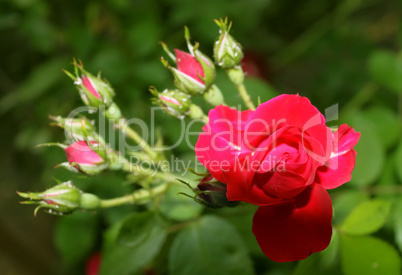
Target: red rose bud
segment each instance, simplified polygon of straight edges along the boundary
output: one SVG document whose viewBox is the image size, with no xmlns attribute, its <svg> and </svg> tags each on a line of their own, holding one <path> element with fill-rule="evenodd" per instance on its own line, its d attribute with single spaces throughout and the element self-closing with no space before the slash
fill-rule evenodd
<svg viewBox="0 0 402 275">
<path fill-rule="evenodd" d="M 162 63 L 171 70 L 174 76 L 176 87 L 185 93 L 192 95 L 202 94 L 211 86 L 215 78 L 215 67 L 212 61 L 205 55 L 198 50 L 198 43 L 194 47 L 189 41 L 189 32 L 187 28 L 185 30 L 185 36 L 190 54 L 175 48 L 175 55 L 170 52 L 165 44 L 161 43 L 163 48 L 171 58 L 177 64 L 177 68 L 170 67 L 166 61 L 162 58 Z"/>
<path fill-rule="evenodd" d="M 49 213 L 58 215 L 69 214 L 78 209 L 93 210 L 97 208 L 100 204 L 100 200 L 93 194 L 85 193 L 78 189 L 69 181 L 55 186 L 43 192 L 37 193 L 27 193 L 17 192 L 21 197 L 29 199 L 29 201 L 20 202 L 23 204 L 40 204 L 35 210 L 35 215 L 40 208 L 47 208 Z"/>
<path fill-rule="evenodd" d="M 100 252 L 96 252 L 93 254 L 86 260 L 85 265 L 85 275 L 98 275 L 99 273 L 101 262 L 101 256 Z"/>
<path fill-rule="evenodd" d="M 91 140 L 92 148 L 88 144 L 86 141 L 77 141 L 65 149 L 67 159 L 71 167 L 73 167 L 84 173 L 89 175 L 96 174 L 105 169 L 107 165 L 102 157 L 99 155 L 100 151 L 95 151 L 93 150 L 99 147 L 99 143 L 92 141 Z"/>
<path fill-rule="evenodd" d="M 98 107 L 103 104 L 109 106 L 113 102 L 112 99 L 114 95 L 114 92 L 109 83 L 101 79 L 99 74 L 97 78 L 88 72 L 84 70 L 82 63 L 76 63 L 74 60 L 75 72 L 75 76 L 72 74 L 66 71 L 65 72 L 74 82 L 78 87 L 79 93 L 84 103 L 89 106 Z"/>
<path fill-rule="evenodd" d="M 190 108 L 191 103 L 190 96 L 184 93 L 177 90 L 165 90 L 159 94 L 155 88 L 151 87 L 150 89 L 151 93 L 155 96 L 152 102 L 161 106 L 165 108 L 167 114 L 181 119 L 190 112 Z"/>
<path fill-rule="evenodd" d="M 233 202 L 228 200 L 226 196 L 227 189 L 225 184 L 218 181 L 211 175 L 201 178 L 200 182 L 195 190 L 195 200 L 199 203 L 207 207 L 214 208 L 221 208 L 225 206 L 230 206 L 230 207 L 234 206 L 238 204 L 238 202 Z"/>
<path fill-rule="evenodd" d="M 237 42 L 234 39 L 229 33 L 232 25 L 232 21 L 228 24 L 227 17 L 224 22 L 221 18 L 221 21 L 215 20 L 216 24 L 220 27 L 220 35 L 214 45 L 213 53 L 214 51 L 214 57 L 216 64 L 224 69 L 229 69 L 239 65 L 242 58 L 243 58 L 243 54 L 241 45 Z"/>
<path fill-rule="evenodd" d="M 64 118 L 60 116 L 54 117 L 50 115 L 50 119 L 54 120 L 55 122 L 54 124 L 64 129 L 67 139 L 76 141 L 80 140 L 84 140 L 87 138 L 90 140 L 99 142 L 99 135 L 95 132 L 94 121 L 83 118 Z"/>
</svg>

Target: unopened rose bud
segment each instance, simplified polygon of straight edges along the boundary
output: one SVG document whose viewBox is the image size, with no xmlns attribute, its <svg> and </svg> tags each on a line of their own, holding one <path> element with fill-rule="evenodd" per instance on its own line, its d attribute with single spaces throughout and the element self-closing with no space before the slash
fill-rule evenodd
<svg viewBox="0 0 402 275">
<path fill-rule="evenodd" d="M 69 164 L 73 167 L 86 174 L 92 175 L 96 174 L 105 169 L 106 169 L 107 165 L 104 159 L 99 155 L 101 150 L 95 150 L 99 149 L 99 143 L 92 141 L 90 147 L 86 141 L 77 141 L 65 149 L 66 154 Z"/>
<path fill-rule="evenodd" d="M 204 54 L 198 50 L 198 44 L 193 46 L 189 41 L 190 38 L 188 29 L 186 27 L 185 32 L 185 37 L 189 49 L 189 53 L 176 49 L 174 55 L 168 50 L 165 44 L 162 45 L 164 49 L 177 65 L 177 68 L 170 67 L 166 61 L 162 59 L 163 64 L 171 70 L 175 79 L 175 84 L 177 88 L 186 93 L 192 95 L 202 94 L 211 86 L 215 78 L 215 67 L 212 61 Z"/>
<path fill-rule="evenodd" d="M 226 194 L 227 190 L 226 184 L 222 183 L 218 181 L 211 175 L 202 178 L 195 191 L 196 196 L 195 199 L 199 203 L 211 208 L 221 208 L 225 206 L 234 206 L 238 204 L 238 202 L 228 201 Z"/>
<path fill-rule="evenodd" d="M 24 201 L 20 203 L 25 204 L 40 204 L 35 210 L 35 215 L 40 208 L 46 208 L 50 214 L 59 214 L 57 215 L 69 214 L 78 209 L 93 210 L 99 207 L 100 201 L 95 195 L 83 192 L 74 186 L 73 186 L 71 182 L 66 182 L 55 186 L 43 192 L 35 193 L 27 193 L 17 192 L 21 197 L 29 199 L 29 201 Z"/>
<path fill-rule="evenodd" d="M 191 102 L 190 100 L 190 96 L 178 90 L 165 90 L 159 94 L 155 88 L 151 87 L 150 89 L 151 93 L 155 96 L 152 102 L 161 106 L 165 108 L 167 114 L 181 119 L 189 113 L 190 109 Z"/>
<path fill-rule="evenodd" d="M 85 140 L 87 138 L 92 141 L 99 141 L 99 135 L 96 133 L 93 120 L 89 120 L 84 118 L 64 118 L 60 116 L 54 117 L 50 115 L 50 119 L 54 120 L 55 122 L 54 124 L 64 129 L 67 140 L 77 141 L 81 140 Z"/>
<path fill-rule="evenodd" d="M 214 57 L 216 64 L 224 69 L 229 69 L 238 66 L 243 56 L 242 48 L 240 44 L 234 40 L 234 39 L 229 33 L 232 23 L 230 22 L 228 26 L 227 18 L 224 20 L 215 20 L 216 24 L 220 27 L 220 35 L 214 45 L 213 53 L 214 51 Z"/>
<path fill-rule="evenodd" d="M 97 78 L 91 74 L 84 69 L 82 63 L 76 63 L 74 60 L 75 70 L 75 76 L 72 74 L 66 71 L 65 72 L 74 82 L 77 86 L 80 95 L 84 103 L 89 106 L 98 107 L 101 105 L 109 106 L 113 101 L 112 99 L 115 94 L 112 88 L 107 81 L 101 79 L 99 74 Z"/>
</svg>

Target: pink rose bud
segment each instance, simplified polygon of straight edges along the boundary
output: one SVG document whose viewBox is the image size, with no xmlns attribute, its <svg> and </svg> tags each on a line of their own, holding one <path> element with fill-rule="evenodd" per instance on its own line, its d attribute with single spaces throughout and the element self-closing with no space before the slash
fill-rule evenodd
<svg viewBox="0 0 402 275">
<path fill-rule="evenodd" d="M 86 141 L 77 141 L 65 149 L 67 159 L 71 166 L 86 174 L 94 174 L 98 173 L 106 168 L 106 165 L 104 159 L 88 145 Z M 99 145 L 97 142 L 91 141 L 92 147 L 98 147 Z"/>
<path fill-rule="evenodd" d="M 82 79 L 82 84 L 90 93 L 96 97 L 101 100 L 102 99 L 100 94 L 99 93 L 96 89 L 94 84 L 87 76 L 83 75 L 82 74 L 81 81 Z"/>
<path fill-rule="evenodd" d="M 80 95 L 82 100 L 85 104 L 89 106 L 98 107 L 103 104 L 107 106 L 111 105 L 113 102 L 114 91 L 107 81 L 101 79 L 99 75 L 96 77 L 84 70 L 82 62 L 78 63 L 74 61 L 75 71 L 75 75 L 69 72 L 65 71 L 65 72 L 74 82 L 77 86 Z"/>
<path fill-rule="evenodd" d="M 190 54 L 187 53 L 177 49 L 175 49 L 176 60 L 177 64 L 177 70 L 182 73 L 204 85 L 205 85 L 204 78 L 204 72 L 202 66 L 197 60 L 195 57 Z"/>
<path fill-rule="evenodd" d="M 198 50 L 198 43 L 194 47 L 189 41 L 189 32 L 187 28 L 185 30 L 185 38 L 187 42 L 189 53 L 176 49 L 174 55 L 169 51 L 166 45 L 162 43 L 162 47 L 171 58 L 177 64 L 177 68 L 170 67 L 166 61 L 162 58 L 162 63 L 171 70 L 174 75 L 176 87 L 185 93 L 192 95 L 202 94 L 210 88 L 215 78 L 215 67 L 212 61 L 205 55 Z"/>
</svg>

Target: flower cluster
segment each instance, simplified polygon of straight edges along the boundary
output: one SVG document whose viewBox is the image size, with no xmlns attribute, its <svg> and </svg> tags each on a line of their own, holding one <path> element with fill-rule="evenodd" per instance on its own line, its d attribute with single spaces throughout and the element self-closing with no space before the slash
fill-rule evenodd
<svg viewBox="0 0 402 275">
<path fill-rule="evenodd" d="M 333 133 L 325 124 L 325 118 L 305 97 L 284 94 L 259 105 L 255 111 L 249 110 L 241 112 L 225 106 L 219 106 L 209 112 L 209 123 L 204 126 L 196 145 L 196 154 L 198 159 L 216 179 L 227 184 L 227 196 L 230 201 L 243 201 L 260 206 L 253 219 L 253 232 L 263 252 L 271 259 L 278 262 L 292 261 L 304 259 L 312 253 L 321 251 L 329 245 L 332 233 L 331 223 L 332 215 L 332 206 L 330 197 L 326 189 L 335 188 L 350 180 L 355 161 L 356 153 L 353 148 L 361 135 L 345 124 Z"/>
<path fill-rule="evenodd" d="M 127 180 L 135 184 L 130 195 L 103 200 L 92 194 L 84 192 L 73 186 L 71 181 L 59 184 L 43 192 L 17 193 L 27 200 L 21 203 L 38 205 L 35 212 L 44 207 L 50 213 L 64 215 L 79 210 L 93 210 L 125 204 L 148 204 L 153 201 L 158 202 L 155 207 L 140 207 L 134 211 L 148 210 L 145 214 L 152 216 L 167 206 L 159 202 L 174 181 L 179 181 L 187 185 L 194 194 L 181 193 L 210 208 L 234 207 L 243 202 L 259 206 L 254 216 L 252 230 L 263 252 L 272 260 L 282 262 L 301 260 L 313 253 L 321 251 L 330 244 L 332 233 L 332 205 L 330 196 L 326 190 L 336 188 L 350 180 L 356 157 L 355 147 L 361 135 L 344 123 L 334 133 L 326 124 L 324 116 L 305 98 L 298 95 L 281 95 L 261 104 L 256 109 L 244 83 L 245 75 L 240 64 L 244 55 L 241 46 L 229 33 L 232 25 L 226 20 L 216 21 L 221 31 L 214 45 L 214 62 L 199 50 L 199 43 L 191 44 L 189 32 L 185 27 L 185 36 L 188 52 L 176 49 L 172 53 L 163 42 L 162 47 L 173 62 L 173 67 L 162 57 L 161 62 L 173 73 L 175 89 L 166 89 L 160 93 L 152 86 L 153 103 L 158 105 L 169 115 L 182 119 L 186 117 L 205 122 L 195 147 L 195 152 L 198 159 L 207 169 L 209 173 L 197 174 L 202 176 L 196 187 L 153 164 L 168 162 L 162 151 L 156 151 L 157 147 L 165 149 L 162 137 L 158 138 L 155 147 L 131 127 L 114 100 L 115 93 L 107 81 L 84 70 L 83 63 L 74 61 L 74 73 L 65 72 L 74 82 L 88 113 L 100 112 L 99 120 L 106 118 L 108 123 L 99 123 L 99 133 L 94 122 L 83 117 L 72 116 L 73 112 L 67 117 L 51 117 L 55 125 L 64 128 L 67 143 L 49 143 L 44 145 L 56 145 L 64 149 L 67 161 L 58 166 L 90 176 L 106 171 L 121 170 L 128 174 Z M 215 67 L 223 68 L 249 110 L 239 111 L 226 106 L 222 93 L 215 84 Z M 206 102 L 214 107 L 207 116 L 192 97 L 203 95 Z M 118 130 L 122 137 L 131 139 L 122 150 L 113 144 L 115 136 L 111 130 Z M 138 222 L 132 223 L 130 218 L 122 225 L 130 228 Z M 167 224 L 175 222 L 177 218 L 166 215 Z M 171 230 L 160 230 L 159 225 L 153 229 L 166 233 Z M 198 217 L 199 212 L 194 211 L 190 218 Z M 186 222 L 179 226 L 195 226 Z M 149 226 L 139 228 L 148 232 Z M 109 135 L 104 133 L 105 128 L 110 130 Z M 131 141 L 138 145 L 133 149 Z"/>
</svg>

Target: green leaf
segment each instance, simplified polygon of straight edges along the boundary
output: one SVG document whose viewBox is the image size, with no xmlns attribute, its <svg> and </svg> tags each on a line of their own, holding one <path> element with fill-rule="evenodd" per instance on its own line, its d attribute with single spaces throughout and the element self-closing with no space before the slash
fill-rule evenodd
<svg viewBox="0 0 402 275">
<path fill-rule="evenodd" d="M 394 210 L 394 214 L 395 232 L 395 241 L 400 251 L 402 252 L 402 196 L 400 196 L 396 202 Z"/>
<path fill-rule="evenodd" d="M 396 54 L 392 52 L 384 50 L 378 50 L 371 54 L 369 61 L 369 65 L 370 71 L 374 79 L 381 84 L 393 91 L 397 93 L 402 93 L 402 62 L 398 58 Z"/>
<path fill-rule="evenodd" d="M 135 274 L 139 273 L 142 274 L 140 271 L 150 263 L 160 250 L 166 238 L 166 231 L 155 222 L 154 225 L 150 230 L 149 235 L 146 239 L 134 246 L 129 246 L 123 245 L 117 240 L 122 224 L 119 224 L 108 230 L 105 235 L 104 244 L 102 255 L 100 274 L 108 275 L 111 274 Z"/>
<path fill-rule="evenodd" d="M 160 206 L 161 211 L 169 218 L 177 221 L 183 221 L 191 219 L 199 216 L 204 207 L 194 201 L 190 198 L 183 195 L 179 194 L 180 192 L 188 194 L 193 195 L 192 190 L 183 184 L 181 185 L 172 185 L 168 190 L 164 197 L 162 202 Z"/>
<path fill-rule="evenodd" d="M 348 122 L 349 125 L 353 125 L 356 131 L 360 132 L 361 136 L 358 143 L 355 147 L 357 153 L 356 160 L 356 164 L 352 174 L 351 184 L 358 186 L 363 186 L 371 184 L 380 177 L 385 159 L 385 149 L 374 128 L 374 123 L 365 118 L 360 114 L 355 114 Z"/>
<path fill-rule="evenodd" d="M 345 275 L 354 275 L 358 274 L 371 275 L 396 275 L 400 274 L 401 264 L 400 254 L 389 244 L 379 239 L 368 236 L 362 236 L 358 237 L 354 236 L 350 236 L 342 234 L 341 237 L 341 259 L 342 269 Z"/>
<path fill-rule="evenodd" d="M 87 212 L 76 212 L 71 215 L 61 218 L 58 222 L 56 226 L 54 238 L 55 238 L 55 246 L 62 256 L 63 259 L 69 264 L 74 264 L 82 260 L 93 250 L 97 237 L 98 228 L 97 217 L 91 213 Z"/>
<path fill-rule="evenodd" d="M 299 261 L 297 265 L 292 274 L 293 275 L 303 275 L 308 274 L 323 275 L 336 274 L 337 270 L 335 270 L 337 266 L 338 260 L 337 262 L 337 257 L 339 249 L 339 243 L 340 241 L 339 234 L 335 231 L 332 237 L 330 245 L 323 251 L 319 253 L 316 253 L 303 260 Z"/>
<path fill-rule="evenodd" d="M 395 166 L 398 178 L 402 183 L 402 140 L 401 140 L 395 154 Z"/>
<path fill-rule="evenodd" d="M 183 230 L 178 234 L 173 242 L 170 252 L 169 265 L 170 274 L 180 275 L 195 274 L 221 275 L 232 274 L 253 274 L 253 267 L 244 243 L 237 232 L 229 222 L 215 216 L 204 216 L 200 220 Z"/>
<path fill-rule="evenodd" d="M 401 124 L 394 112 L 387 108 L 383 107 L 375 107 L 364 111 L 362 114 L 363 117 L 369 120 L 373 123 L 374 128 L 380 140 L 385 147 L 385 148 L 389 148 L 393 146 L 397 141 L 400 135 L 401 131 Z"/>
<path fill-rule="evenodd" d="M 135 213 L 131 215 L 124 220 L 117 237 L 117 240 L 120 244 L 128 246 L 135 246 L 140 244 L 148 238 L 154 225 L 156 221 L 154 217 L 154 213 L 150 212 L 142 212 L 138 213 Z"/>
<path fill-rule="evenodd" d="M 370 234 L 376 231 L 382 227 L 385 223 L 390 212 L 392 202 L 378 199 L 374 200 L 367 201 L 358 205 L 346 219 L 342 225 L 339 228 L 340 231 L 355 235 L 361 235 Z"/>
<path fill-rule="evenodd" d="M 260 247 L 257 242 L 255 237 L 251 229 L 252 227 L 252 223 L 253 217 L 257 208 L 255 205 L 248 204 L 246 205 L 240 205 L 234 208 L 226 207 L 222 208 L 219 213 L 226 217 L 224 218 L 233 225 L 241 236 L 245 243 L 249 251 L 252 256 L 261 257 L 265 257 Z"/>
<path fill-rule="evenodd" d="M 361 203 L 369 199 L 369 196 L 365 193 L 361 193 L 363 192 L 348 190 L 350 191 L 345 192 L 333 197 L 334 217 L 334 224 L 338 225 L 342 223 L 354 208 L 358 206 Z"/>
</svg>

